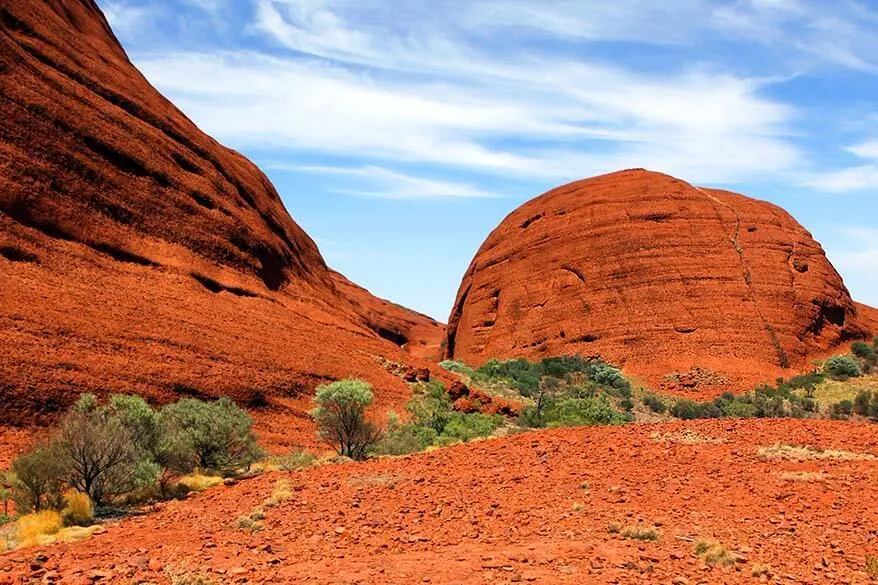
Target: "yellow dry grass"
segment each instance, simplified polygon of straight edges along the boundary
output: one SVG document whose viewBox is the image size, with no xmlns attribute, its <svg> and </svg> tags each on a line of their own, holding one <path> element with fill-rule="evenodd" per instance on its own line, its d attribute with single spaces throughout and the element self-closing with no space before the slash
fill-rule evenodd
<svg viewBox="0 0 878 585">
<path fill-rule="evenodd" d="M 29 514 L 22 516 L 16 521 L 15 534 L 16 548 L 21 548 L 35 546 L 42 546 L 53 541 L 52 537 L 62 529 L 62 520 L 59 511 L 49 510 Z"/>
<path fill-rule="evenodd" d="M 783 471 L 776 474 L 781 480 L 795 482 L 814 482 L 825 481 L 831 477 L 827 474 L 822 472 L 794 471 Z"/>
<path fill-rule="evenodd" d="M 703 539 L 696 542 L 695 549 L 695 553 L 707 566 L 714 566 L 718 565 L 725 566 L 734 565 L 738 560 L 738 556 L 730 551 L 718 541 L 711 539 Z"/>
<path fill-rule="evenodd" d="M 722 444 L 726 442 L 726 439 L 706 436 L 700 434 L 690 429 L 685 429 L 678 432 L 654 433 L 651 436 L 652 440 L 663 443 L 669 443 L 687 445 L 710 444 Z"/>
<path fill-rule="evenodd" d="M 178 479 L 178 483 L 183 485 L 193 491 L 202 491 L 209 488 L 214 487 L 223 483 L 223 477 L 204 475 L 200 473 L 189 474 Z"/>
<path fill-rule="evenodd" d="M 68 525 L 81 526 L 88 526 L 93 523 L 94 517 L 94 511 L 92 503 L 88 495 L 73 489 L 64 494 L 65 508 L 62 514 L 64 523 Z"/>
<path fill-rule="evenodd" d="M 868 453 L 858 453 L 839 450 L 824 450 L 807 446 L 798 446 L 777 444 L 771 446 L 759 448 L 757 452 L 760 459 L 765 460 L 779 460 L 796 461 L 819 460 L 835 460 L 854 461 L 873 460 L 877 457 Z"/>
</svg>

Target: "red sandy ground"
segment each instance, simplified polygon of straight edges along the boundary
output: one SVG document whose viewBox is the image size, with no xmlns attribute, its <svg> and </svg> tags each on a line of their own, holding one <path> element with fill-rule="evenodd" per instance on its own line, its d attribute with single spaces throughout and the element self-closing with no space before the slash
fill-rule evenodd
<svg viewBox="0 0 878 585">
<path fill-rule="evenodd" d="M 489 358 L 527 357 L 533 359 L 563 354 L 595 355 L 613 363 L 657 389 L 667 385 L 666 376 L 699 367 L 718 373 L 714 384 L 698 385 L 693 396 L 704 399 L 727 390 L 742 391 L 808 367 L 811 359 L 853 339 L 868 338 L 870 329 L 878 330 L 873 309 L 855 304 L 818 242 L 785 211 L 772 204 L 725 191 L 702 189 L 670 176 L 643 170 L 629 170 L 575 182 L 549 191 L 517 208 L 487 237 L 465 275 L 448 326 L 445 355 L 477 366 Z"/>
<path fill-rule="evenodd" d="M 760 461 L 756 449 L 775 444 L 800 444 L 878 455 L 878 434 L 874 425 L 827 421 L 747 420 L 552 430 L 461 446 L 405 458 L 325 466 L 295 473 L 275 473 L 193 496 L 190 500 L 166 504 L 158 512 L 108 525 L 107 532 L 77 544 L 19 551 L 0 555 L 0 583 L 26 583 L 32 577 L 52 577 L 63 583 L 88 583 L 96 576 L 109 583 L 164 582 L 162 567 L 197 569 L 220 583 L 404 584 L 419 583 L 751 583 L 753 563 L 769 564 L 777 583 L 872 583 L 864 567 L 868 555 L 878 555 L 878 461 Z M 266 508 L 263 531 L 252 533 L 234 528 L 236 518 L 261 504 L 279 478 L 291 480 L 294 497 L 276 508 Z M 714 538 L 745 559 L 733 568 L 705 568 L 693 553 L 694 539 Z M 658 525 L 663 535 L 658 543 L 631 541 L 606 531 L 609 523 Z M 656 440 L 686 429 L 721 443 L 692 445 Z M 824 472 L 820 481 L 788 481 L 778 475 L 785 471 Z M 32 564 L 39 553 L 46 560 Z"/>
</svg>

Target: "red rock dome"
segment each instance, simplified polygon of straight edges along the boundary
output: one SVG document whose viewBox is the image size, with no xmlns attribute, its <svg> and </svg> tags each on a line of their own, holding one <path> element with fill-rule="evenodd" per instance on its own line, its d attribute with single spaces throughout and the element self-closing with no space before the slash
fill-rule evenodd
<svg viewBox="0 0 878 585">
<path fill-rule="evenodd" d="M 725 191 L 699 188 L 669 176 L 643 170 L 629 170 L 568 184 L 529 201 L 510 214 L 487 238 L 465 274 L 448 326 L 446 356 L 478 365 L 490 358 L 539 357 L 573 353 L 601 356 L 654 386 L 665 385 L 692 368 L 716 388 L 732 385 L 741 389 L 757 381 L 768 380 L 808 364 L 809 356 L 820 354 L 843 342 L 867 336 L 867 323 L 820 246 L 787 212 L 772 204 Z"/>
<path fill-rule="evenodd" d="M 441 339 L 442 326 L 425 317 L 371 297 L 367 291 L 348 287 L 327 267 L 312 239 L 290 218 L 272 184 L 251 162 L 203 133 L 145 80 L 130 62 L 93 0 L 5 0 L 0 6 L 0 326 L 0 398 L 4 423 L 25 424 L 47 420 L 83 392 L 136 392 L 161 402 L 183 394 L 232 396 L 248 405 L 272 400 L 270 412 L 292 415 L 274 426 L 280 435 L 307 427 L 305 392 L 322 381 L 351 376 L 365 378 L 377 387 L 377 407 L 397 407 L 409 397 L 406 385 L 382 366 L 378 358 L 401 362 L 413 360 L 400 349 L 399 331 L 418 348 L 417 330 Z"/>
</svg>

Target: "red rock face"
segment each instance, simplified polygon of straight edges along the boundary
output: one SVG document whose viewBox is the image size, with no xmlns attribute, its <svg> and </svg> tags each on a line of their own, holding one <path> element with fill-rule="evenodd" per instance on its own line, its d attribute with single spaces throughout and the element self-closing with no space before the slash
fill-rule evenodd
<svg viewBox="0 0 878 585">
<path fill-rule="evenodd" d="M 364 316 L 368 328 L 383 338 L 397 345 L 409 354 L 436 362 L 441 356 L 441 346 L 445 333 L 445 326 L 431 318 L 386 300 L 376 297 L 363 288 L 355 284 L 339 273 L 333 272 L 334 283 L 339 291 L 352 302 L 356 311 Z"/>
<path fill-rule="evenodd" d="M 275 426 L 279 435 L 307 427 L 305 392 L 322 381 L 352 376 L 364 378 L 377 387 L 377 408 L 397 407 L 409 397 L 406 385 L 376 362 L 376 355 L 403 362 L 413 359 L 375 332 L 383 329 L 403 331 L 410 345 L 422 329 L 441 336 L 441 325 L 398 307 L 381 313 L 382 302 L 359 289 L 351 300 L 345 295 L 355 288 L 327 268 L 314 243 L 289 216 L 271 183 L 251 162 L 202 133 L 134 69 L 92 0 L 5 0 L 0 6 L 0 353 L 0 423 L 25 424 L 47 420 L 83 392 L 137 392 L 159 401 L 186 395 L 229 395 L 241 401 L 295 417 Z"/>
<path fill-rule="evenodd" d="M 669 176 L 634 169 L 561 186 L 529 202 L 510 214 L 483 244 L 464 277 L 448 327 L 446 356 L 477 365 L 490 358 L 535 357 L 574 353 L 603 357 L 655 386 L 674 385 L 666 376 L 699 368 L 713 373 L 712 385 L 744 387 L 806 365 L 809 357 L 843 342 L 866 336 L 867 324 L 817 242 L 790 215 L 774 205 L 725 191 L 701 189 Z"/>
</svg>

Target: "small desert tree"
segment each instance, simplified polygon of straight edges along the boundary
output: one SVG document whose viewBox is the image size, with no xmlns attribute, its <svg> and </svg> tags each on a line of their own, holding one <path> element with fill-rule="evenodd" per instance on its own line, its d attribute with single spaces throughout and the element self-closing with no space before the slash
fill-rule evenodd
<svg viewBox="0 0 878 585">
<path fill-rule="evenodd" d="M 88 496 L 97 507 L 107 503 L 109 499 L 155 481 L 159 469 L 146 452 L 138 449 L 132 430 L 118 409 L 97 406 L 93 396 L 85 395 L 62 421 L 55 442 L 67 471 L 69 485 Z"/>
<path fill-rule="evenodd" d="M 323 440 L 334 446 L 339 454 L 356 460 L 364 459 L 369 448 L 379 440 L 381 432 L 377 426 L 365 418 L 365 410 L 373 401 L 371 386 L 364 381 L 349 379 L 319 386 L 315 396 L 316 407 L 310 412 L 317 425 L 319 434 Z"/>
<path fill-rule="evenodd" d="M 62 459 L 56 446 L 50 443 L 42 443 L 13 460 L 11 467 L 13 475 L 11 483 L 15 505 L 18 513 L 36 512 L 47 509 L 58 509 L 62 506 L 63 498 L 63 483 L 61 479 L 64 473 Z"/>
<path fill-rule="evenodd" d="M 162 408 L 159 419 L 160 441 L 157 446 L 156 457 L 164 467 L 184 471 L 197 468 L 228 472 L 250 464 L 261 456 L 252 427 L 252 420 L 246 412 L 239 408 L 228 397 L 211 402 L 206 402 L 194 399 L 185 399 Z"/>
</svg>

